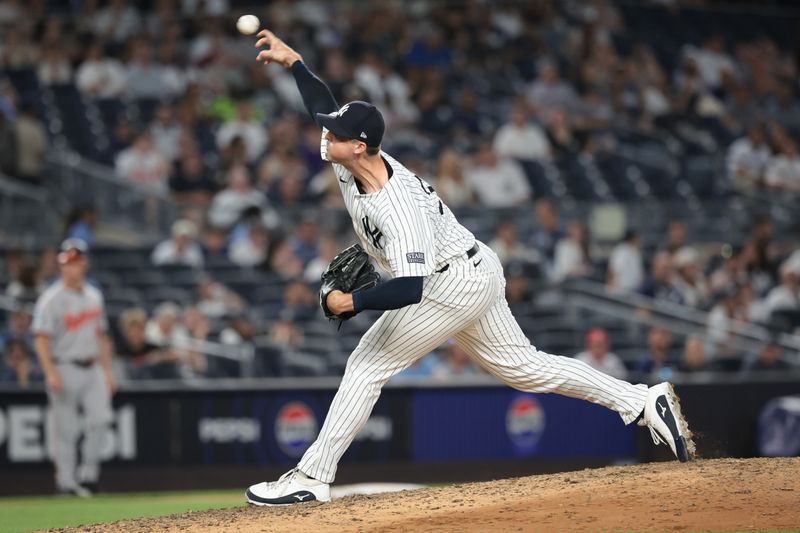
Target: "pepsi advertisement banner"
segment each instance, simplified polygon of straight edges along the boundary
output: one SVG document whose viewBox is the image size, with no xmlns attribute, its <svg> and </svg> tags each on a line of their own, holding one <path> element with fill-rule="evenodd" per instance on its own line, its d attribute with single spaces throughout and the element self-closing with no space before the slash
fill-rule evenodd
<svg viewBox="0 0 800 533">
<path fill-rule="evenodd" d="M 505 388 L 483 389 L 479 395 L 469 389 L 419 390 L 414 393 L 412 410 L 414 459 L 420 461 L 450 461 L 479 459 L 605 457 L 632 458 L 636 456 L 636 440 L 635 427 L 625 426 L 617 414 L 605 408 L 587 402 L 550 394 L 537 395 L 523 393 Z"/>
<path fill-rule="evenodd" d="M 546 459 L 607 458 L 648 460 L 654 449 L 644 429 L 625 426 L 617 414 L 597 405 L 556 395 L 532 395 L 499 386 L 452 388 L 389 388 L 384 390 L 370 417 L 341 462 L 378 463 L 396 461 L 439 462 L 525 458 Z M 119 392 L 114 399 L 114 418 L 107 430 L 103 451 L 104 461 L 122 465 L 294 465 L 319 434 L 335 391 L 327 388 L 295 390 L 216 390 Z M 678 387 L 685 413 L 696 433 L 704 436 L 698 443 L 702 455 L 745 456 L 796 453 L 797 416 L 796 399 L 774 403 L 761 412 L 772 398 L 800 393 L 797 383 L 735 383 L 712 385 L 685 385 Z M 0 471 L 47 465 L 50 436 L 49 413 L 44 392 L 0 393 Z"/>
</svg>

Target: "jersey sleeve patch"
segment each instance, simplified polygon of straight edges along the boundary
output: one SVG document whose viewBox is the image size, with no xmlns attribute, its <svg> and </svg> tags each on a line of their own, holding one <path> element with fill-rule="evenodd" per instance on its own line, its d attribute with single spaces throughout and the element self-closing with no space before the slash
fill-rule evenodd
<svg viewBox="0 0 800 533">
<path fill-rule="evenodd" d="M 425 264 L 425 257 L 424 253 L 420 252 L 411 252 L 406 254 L 406 258 L 408 263 L 412 263 Z"/>
</svg>

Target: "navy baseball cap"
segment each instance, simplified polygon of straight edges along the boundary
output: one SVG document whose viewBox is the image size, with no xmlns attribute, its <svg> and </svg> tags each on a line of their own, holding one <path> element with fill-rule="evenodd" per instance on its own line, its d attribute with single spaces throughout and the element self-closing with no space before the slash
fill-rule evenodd
<svg viewBox="0 0 800 533">
<path fill-rule="evenodd" d="M 66 264 L 78 259 L 88 254 L 89 248 L 87 244 L 84 240 L 77 238 L 68 238 L 61 243 L 60 252 L 57 257 L 59 264 Z"/>
<path fill-rule="evenodd" d="M 361 101 L 353 101 L 343 106 L 337 111 L 330 114 L 317 113 L 316 118 L 319 123 L 338 137 L 363 141 L 367 146 L 374 147 L 380 146 L 385 129 L 384 120 L 380 112 L 374 105 Z"/>
</svg>

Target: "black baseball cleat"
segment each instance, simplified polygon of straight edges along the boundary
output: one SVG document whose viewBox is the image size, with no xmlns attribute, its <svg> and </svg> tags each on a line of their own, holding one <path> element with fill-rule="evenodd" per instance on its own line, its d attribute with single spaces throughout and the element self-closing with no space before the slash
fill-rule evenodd
<svg viewBox="0 0 800 533">
<path fill-rule="evenodd" d="M 276 482 L 263 482 L 250 486 L 246 492 L 246 499 L 248 503 L 258 506 L 288 505 L 315 501 L 326 502 L 330 501 L 330 488 L 328 484 L 309 477 L 295 468 L 282 476 Z"/>
<path fill-rule="evenodd" d="M 691 432 L 685 419 L 681 412 L 679 400 L 671 384 L 664 382 L 649 388 L 643 415 L 639 425 L 648 427 L 655 444 L 663 443 L 667 444 L 675 455 L 682 463 L 694 459 L 696 451 Z"/>
</svg>

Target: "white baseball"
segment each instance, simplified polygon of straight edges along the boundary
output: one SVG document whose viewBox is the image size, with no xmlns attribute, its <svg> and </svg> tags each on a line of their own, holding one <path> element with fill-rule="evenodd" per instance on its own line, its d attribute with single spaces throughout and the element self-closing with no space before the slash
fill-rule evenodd
<svg viewBox="0 0 800 533">
<path fill-rule="evenodd" d="M 245 35 L 251 35 L 258 31 L 260 24 L 259 18 L 251 14 L 240 16 L 237 21 L 236 26 L 239 32 Z"/>
</svg>

